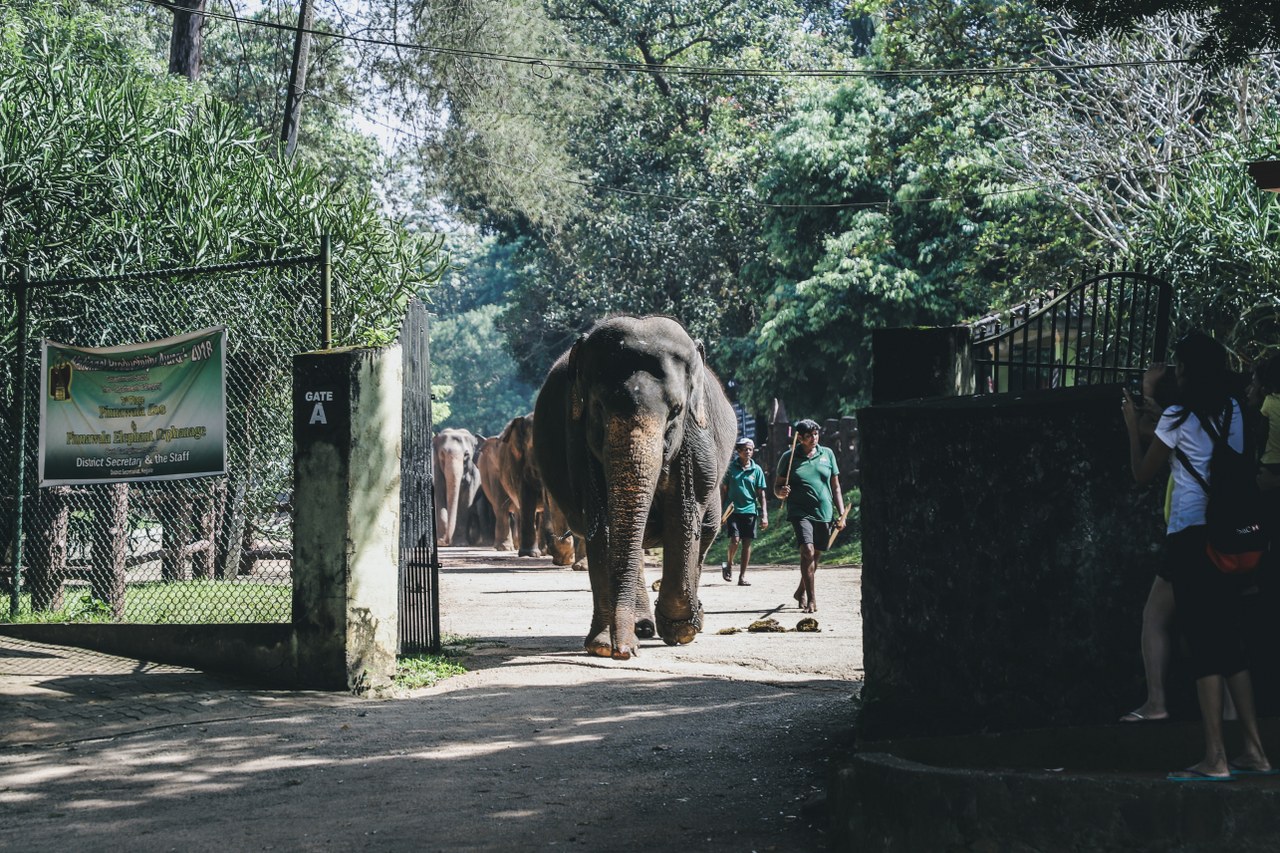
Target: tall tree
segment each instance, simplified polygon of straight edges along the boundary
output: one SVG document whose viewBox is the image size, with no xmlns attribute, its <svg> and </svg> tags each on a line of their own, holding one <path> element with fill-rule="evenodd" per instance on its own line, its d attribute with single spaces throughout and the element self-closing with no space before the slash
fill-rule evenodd
<svg viewBox="0 0 1280 853">
<path fill-rule="evenodd" d="M 1193 15 L 1203 27 L 1202 37 L 1195 43 L 1193 55 L 1213 65 L 1239 63 L 1255 51 L 1280 47 L 1280 0 L 1126 0 L 1038 0 L 1047 9 L 1071 13 L 1084 36 L 1132 32 L 1141 23 L 1157 23 L 1170 14 Z"/>
<path fill-rule="evenodd" d="M 1195 17 L 1183 15 L 1136 23 L 1130 33 L 1084 38 L 1072 32 L 1066 22 L 1057 23 L 1042 55 L 1044 63 L 1063 67 L 1052 75 L 1016 77 L 1012 84 L 1018 96 L 998 116 L 1012 143 L 1001 148 L 1007 178 L 1014 182 L 1051 187 L 1069 206 L 1070 211 L 1093 236 L 1119 254 L 1132 255 L 1147 239 L 1135 224 L 1169 205 L 1172 181 L 1193 162 L 1217 150 L 1239 147 L 1239 140 L 1249 138 L 1270 109 L 1264 103 L 1280 84 L 1280 62 L 1273 56 L 1260 57 L 1229 68 L 1209 69 L 1179 62 L 1193 45 L 1202 43 L 1207 34 Z"/>
</svg>

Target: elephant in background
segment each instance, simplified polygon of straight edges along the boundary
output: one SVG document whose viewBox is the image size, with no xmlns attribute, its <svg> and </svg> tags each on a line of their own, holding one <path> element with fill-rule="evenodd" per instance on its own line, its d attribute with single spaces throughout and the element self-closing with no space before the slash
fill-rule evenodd
<svg viewBox="0 0 1280 853">
<path fill-rule="evenodd" d="M 541 556 L 537 540 L 537 515 L 542 502 L 542 485 L 532 456 L 533 415 L 529 414 L 511 419 L 500 435 L 487 441 L 481 460 L 481 484 L 495 512 L 494 547 L 500 551 L 512 550 L 514 544 L 510 516 L 516 516 L 519 556 Z"/>
<path fill-rule="evenodd" d="M 483 538 L 478 522 L 484 517 L 483 496 L 480 491 L 480 474 L 475 462 L 481 440 L 467 429 L 443 429 L 433 437 L 433 476 L 437 507 L 437 541 L 444 546 L 459 544 L 481 544 L 477 537 Z"/>
<path fill-rule="evenodd" d="M 585 334 L 553 365 L 535 401 L 534 450 L 546 489 L 565 514 L 571 528 L 585 539 L 593 603 L 592 621 L 584 644 L 589 654 L 626 660 L 638 651 L 638 640 L 657 632 L 668 645 L 692 642 L 703 623 L 698 591 L 702 560 L 720 526 L 719 484 L 736 438 L 736 418 L 718 379 L 706 365 L 704 350 L 675 319 L 659 316 L 620 316 L 601 321 Z M 643 548 L 663 547 L 663 572 L 656 607 L 651 609 L 643 571 Z"/>
<path fill-rule="evenodd" d="M 544 487 L 543 498 L 543 519 L 542 530 L 546 538 L 545 552 L 550 553 L 556 566 L 572 565 L 573 570 L 587 570 L 585 542 L 582 537 L 572 532 L 565 514 L 555 502 Z"/>
</svg>

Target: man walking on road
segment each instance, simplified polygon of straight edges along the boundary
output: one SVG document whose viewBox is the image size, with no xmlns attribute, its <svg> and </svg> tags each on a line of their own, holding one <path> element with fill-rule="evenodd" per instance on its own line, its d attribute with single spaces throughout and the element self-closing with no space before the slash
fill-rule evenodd
<svg viewBox="0 0 1280 853">
<path fill-rule="evenodd" d="M 833 451 L 819 444 L 820 426 L 812 419 L 803 419 L 795 424 L 796 435 L 793 448 L 783 453 L 779 461 L 774 487 L 775 496 L 787 502 L 787 515 L 796 533 L 800 556 L 800 583 L 793 597 L 804 613 L 816 612 L 815 576 L 819 558 L 834 538 L 833 533 L 844 526 L 844 502 L 839 481 L 839 469 Z"/>
<path fill-rule="evenodd" d="M 722 577 L 727 582 L 732 580 L 732 567 L 740 542 L 742 551 L 738 584 L 744 586 L 751 585 L 745 579 L 753 542 L 758 528 L 768 528 L 768 513 L 765 495 L 767 484 L 763 469 L 753 461 L 754 441 L 742 436 L 735 445 L 737 457 L 730 462 L 721 486 L 722 504 L 732 503 L 732 512 L 728 520 L 728 533 L 727 560 L 722 566 Z"/>
</svg>

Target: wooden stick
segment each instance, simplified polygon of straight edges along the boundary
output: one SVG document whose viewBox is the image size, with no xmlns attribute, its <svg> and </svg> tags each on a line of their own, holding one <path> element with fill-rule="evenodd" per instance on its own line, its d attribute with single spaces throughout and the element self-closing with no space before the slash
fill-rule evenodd
<svg viewBox="0 0 1280 853">
<path fill-rule="evenodd" d="M 789 486 L 789 480 L 792 468 L 794 464 L 794 452 L 798 437 L 798 430 L 793 430 L 793 439 L 791 444 L 789 461 L 787 473 L 785 478 L 787 486 Z"/>
<path fill-rule="evenodd" d="M 793 430 L 793 437 L 791 445 L 787 473 L 785 479 L 785 485 L 789 486 L 789 480 L 794 461 L 795 449 L 798 437 L 798 430 Z M 784 498 L 781 504 L 782 508 L 786 506 L 786 499 Z"/>
<path fill-rule="evenodd" d="M 839 534 L 840 530 L 837 526 L 832 532 L 830 536 L 827 548 L 829 550 L 833 545 Z M 846 501 L 846 507 L 839 519 L 840 521 L 844 521 L 852 507 L 851 502 Z"/>
<path fill-rule="evenodd" d="M 733 512 L 734 508 L 734 504 L 730 501 L 728 506 L 722 516 L 721 522 L 721 526 L 724 526 L 727 522 L 728 519 Z"/>
</svg>

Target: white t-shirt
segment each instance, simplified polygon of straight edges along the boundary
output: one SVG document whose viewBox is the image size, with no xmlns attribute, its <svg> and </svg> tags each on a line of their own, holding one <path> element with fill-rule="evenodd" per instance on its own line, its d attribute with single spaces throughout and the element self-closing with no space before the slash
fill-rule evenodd
<svg viewBox="0 0 1280 853">
<path fill-rule="evenodd" d="M 1198 417 L 1193 412 L 1179 425 L 1175 425 L 1175 418 L 1183 411 L 1181 406 L 1175 405 L 1166 409 L 1158 422 L 1155 435 L 1164 444 L 1172 449 L 1180 449 L 1207 483 L 1209 479 L 1209 461 L 1212 451 L 1212 439 L 1202 426 Z M 1205 524 L 1207 497 L 1203 488 L 1175 454 L 1170 458 L 1174 483 L 1167 533 L 1172 534 L 1191 526 Z M 1232 412 L 1228 445 L 1238 452 L 1243 452 L 1244 446 L 1243 418 L 1238 401 L 1232 398 Z M 1215 428 L 1220 426 L 1220 422 L 1214 422 Z"/>
</svg>

